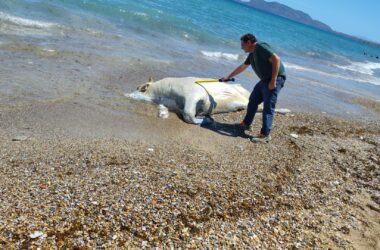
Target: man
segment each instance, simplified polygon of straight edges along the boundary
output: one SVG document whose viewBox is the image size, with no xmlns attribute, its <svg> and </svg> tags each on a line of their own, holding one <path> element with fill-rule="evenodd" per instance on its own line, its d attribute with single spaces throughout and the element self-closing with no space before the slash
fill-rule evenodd
<svg viewBox="0 0 380 250">
<path fill-rule="evenodd" d="M 241 36 L 241 47 L 245 52 L 249 54 L 244 63 L 238 67 L 231 73 L 222 79 L 224 80 L 228 80 L 244 71 L 250 64 L 260 80 L 255 86 L 250 96 L 246 115 L 244 119 L 240 124 L 241 128 L 246 130 L 250 129 L 259 104 L 263 102 L 264 104 L 262 124 L 261 131 L 259 135 L 250 139 L 254 142 L 269 142 L 271 139 L 270 132 L 271 132 L 277 98 L 281 89 L 284 85 L 286 78 L 285 69 L 279 56 L 277 55 L 269 44 L 262 42 L 258 42 L 255 36 L 249 33 Z"/>
</svg>

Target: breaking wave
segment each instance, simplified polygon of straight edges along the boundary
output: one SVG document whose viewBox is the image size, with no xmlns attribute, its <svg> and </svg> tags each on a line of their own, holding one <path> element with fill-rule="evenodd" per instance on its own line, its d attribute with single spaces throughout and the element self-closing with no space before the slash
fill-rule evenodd
<svg viewBox="0 0 380 250">
<path fill-rule="evenodd" d="M 202 55 L 204 56 L 215 60 L 216 59 L 225 59 L 233 61 L 237 61 L 239 59 L 239 55 L 237 54 L 228 53 L 218 52 L 205 51 L 201 51 Z"/>
<path fill-rule="evenodd" d="M 353 62 L 349 65 L 344 65 L 346 66 L 338 65 L 333 65 L 335 66 L 342 69 L 357 72 L 373 76 L 375 72 L 375 70 L 379 70 L 380 68 L 380 63 L 368 62 Z"/>
<path fill-rule="evenodd" d="M 31 28 L 46 29 L 54 27 L 58 27 L 59 25 L 55 23 L 49 22 L 40 21 L 23 18 L 15 16 L 2 12 L 0 12 L 0 21 L 3 22 L 19 26 Z"/>
<path fill-rule="evenodd" d="M 372 76 L 371 72 L 369 71 L 364 71 L 365 73 L 358 71 L 356 71 L 362 74 L 364 74 L 367 76 L 350 76 L 346 74 L 332 73 L 327 72 L 317 69 L 303 66 L 295 64 L 289 63 L 285 63 L 286 68 L 288 69 L 292 69 L 298 71 L 310 72 L 316 74 L 322 75 L 324 76 L 338 78 L 346 80 L 355 81 L 357 82 L 368 83 L 376 85 L 380 85 L 380 79 L 376 77 Z M 339 68 L 343 68 L 343 66 L 341 66 L 335 65 Z M 369 73 L 371 74 L 366 74 Z"/>
</svg>

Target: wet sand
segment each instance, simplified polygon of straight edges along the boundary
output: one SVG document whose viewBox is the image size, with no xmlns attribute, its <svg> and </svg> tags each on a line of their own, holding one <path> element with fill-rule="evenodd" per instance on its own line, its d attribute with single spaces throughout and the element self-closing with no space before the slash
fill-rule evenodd
<svg viewBox="0 0 380 250">
<path fill-rule="evenodd" d="M 234 124 L 243 118 L 244 112 L 215 115 L 215 123 L 205 128 L 184 123 L 174 113 L 166 120 L 157 118 L 157 109 L 151 105 L 131 102 L 121 97 L 87 99 L 80 95 L 69 99 L 40 102 L 24 105 L 1 107 L 0 144 L 1 203 L 0 208 L 0 248 L 9 249 L 107 248 L 112 249 L 152 247 L 211 248 L 238 248 L 271 249 L 277 248 L 314 249 L 378 249 L 380 245 L 380 208 L 379 183 L 380 127 L 377 121 L 361 123 L 308 113 L 294 113 L 276 116 L 272 142 L 268 144 L 254 144 L 247 139 L 259 130 L 261 119 L 259 114 L 253 132 L 242 133 Z M 289 134 L 297 134 L 299 138 L 293 138 Z"/>
<path fill-rule="evenodd" d="M 356 98 L 352 101 L 357 104 L 358 104 L 379 115 L 380 115 L 380 100 L 374 101 L 369 99 L 361 98 Z"/>
</svg>

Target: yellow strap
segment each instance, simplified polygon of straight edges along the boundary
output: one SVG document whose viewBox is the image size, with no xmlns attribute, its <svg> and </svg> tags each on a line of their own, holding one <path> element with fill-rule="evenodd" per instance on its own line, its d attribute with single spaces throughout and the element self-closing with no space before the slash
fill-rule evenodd
<svg viewBox="0 0 380 250">
<path fill-rule="evenodd" d="M 219 80 L 217 79 L 207 79 L 205 80 L 197 80 L 194 82 L 199 83 L 206 83 L 215 82 L 219 82 Z"/>
</svg>

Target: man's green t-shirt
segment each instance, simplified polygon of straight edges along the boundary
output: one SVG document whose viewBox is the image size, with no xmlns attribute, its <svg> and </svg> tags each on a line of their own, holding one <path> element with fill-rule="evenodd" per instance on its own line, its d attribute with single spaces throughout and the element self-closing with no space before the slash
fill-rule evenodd
<svg viewBox="0 0 380 250">
<path fill-rule="evenodd" d="M 251 65 L 253 69 L 257 75 L 261 80 L 270 80 L 272 76 L 272 65 L 269 61 L 270 58 L 275 52 L 272 47 L 268 44 L 263 42 L 257 42 L 254 52 L 250 53 L 244 63 L 246 65 Z M 281 61 L 278 76 L 282 76 L 286 77 L 285 68 L 282 62 Z"/>
</svg>

